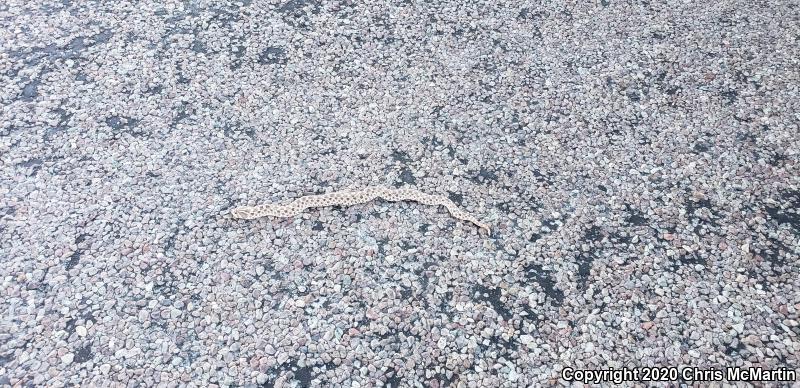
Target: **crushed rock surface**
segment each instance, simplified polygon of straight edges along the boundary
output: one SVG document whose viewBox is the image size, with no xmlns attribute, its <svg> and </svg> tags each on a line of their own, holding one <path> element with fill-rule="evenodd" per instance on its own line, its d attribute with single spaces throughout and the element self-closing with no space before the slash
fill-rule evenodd
<svg viewBox="0 0 800 388">
<path fill-rule="evenodd" d="M 790 1 L 552 1 L 212 1 L 76 2 L 11 0 L 0 5 L 0 305 L 0 386 L 109 385 L 431 387 L 523 386 L 557 384 L 561 370 L 661 366 L 800 368 L 800 212 L 800 6 Z M 432 206 L 380 201 L 353 206 L 314 209 L 291 219 L 233 220 L 231 209 L 370 185 L 413 186 L 427 193 L 445 195 L 493 227 L 492 237 Z"/>
</svg>

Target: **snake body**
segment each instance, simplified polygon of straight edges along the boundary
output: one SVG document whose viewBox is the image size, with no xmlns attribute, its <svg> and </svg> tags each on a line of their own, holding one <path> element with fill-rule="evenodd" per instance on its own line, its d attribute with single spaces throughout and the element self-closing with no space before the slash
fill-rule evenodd
<svg viewBox="0 0 800 388">
<path fill-rule="evenodd" d="M 290 217 L 298 215 L 306 209 L 339 205 L 346 206 L 364 203 L 380 198 L 391 202 L 402 201 L 415 201 L 427 205 L 444 206 L 454 218 L 474 224 L 489 234 L 490 230 L 488 225 L 481 222 L 473 216 L 459 208 L 455 203 L 448 198 L 440 195 L 430 195 L 413 188 L 401 188 L 395 189 L 380 187 L 368 187 L 357 191 L 340 191 L 317 195 L 303 196 L 285 204 L 266 204 L 250 207 L 246 206 L 237 208 L 232 211 L 233 218 L 244 219 L 253 219 L 267 216 L 282 217 Z"/>
</svg>

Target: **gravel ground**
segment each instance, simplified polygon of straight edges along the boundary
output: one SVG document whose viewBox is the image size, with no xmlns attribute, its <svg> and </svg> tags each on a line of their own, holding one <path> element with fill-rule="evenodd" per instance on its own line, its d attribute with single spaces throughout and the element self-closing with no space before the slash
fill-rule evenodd
<svg viewBox="0 0 800 388">
<path fill-rule="evenodd" d="M 795 1 L 675 1 L 433 2 L 275 1 L 91 2 L 11 0 L 0 5 L 0 284 L 0 385 L 78 385 L 403 386 L 521 386 L 559 383 L 562 368 L 667 366 L 800 368 L 800 70 L 800 5 Z M 235 220 L 230 209 L 369 185 L 413 186 L 427 193 L 445 195 L 494 228 L 490 238 L 433 206 L 379 201 L 353 206 L 315 209 L 290 219 Z"/>
</svg>

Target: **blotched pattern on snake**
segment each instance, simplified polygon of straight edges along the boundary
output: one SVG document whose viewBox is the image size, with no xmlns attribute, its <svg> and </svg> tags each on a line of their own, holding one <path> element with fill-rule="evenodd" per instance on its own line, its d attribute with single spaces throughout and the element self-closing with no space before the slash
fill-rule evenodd
<svg viewBox="0 0 800 388">
<path fill-rule="evenodd" d="M 250 207 L 238 207 L 232 211 L 233 218 L 243 219 L 253 219 L 266 216 L 283 217 L 290 217 L 295 216 L 309 208 L 313 208 L 339 205 L 346 206 L 368 202 L 380 197 L 388 201 L 415 201 L 427 205 L 440 205 L 445 207 L 453 217 L 476 225 L 489 235 L 490 229 L 488 225 L 480 221 L 470 214 L 462 210 L 448 198 L 440 195 L 430 195 L 413 188 L 401 188 L 395 189 L 380 187 L 368 187 L 357 191 L 340 191 L 317 195 L 311 195 L 302 197 L 285 204 L 267 204 Z"/>
</svg>

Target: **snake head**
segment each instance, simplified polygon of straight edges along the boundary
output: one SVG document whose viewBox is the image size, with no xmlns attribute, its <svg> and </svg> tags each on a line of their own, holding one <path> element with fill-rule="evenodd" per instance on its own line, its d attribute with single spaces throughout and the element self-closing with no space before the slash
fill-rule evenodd
<svg viewBox="0 0 800 388">
<path fill-rule="evenodd" d="M 234 209 L 233 209 L 231 213 L 234 219 L 235 218 L 241 219 L 245 219 L 249 218 L 251 208 L 247 207 L 239 207 Z"/>
</svg>

